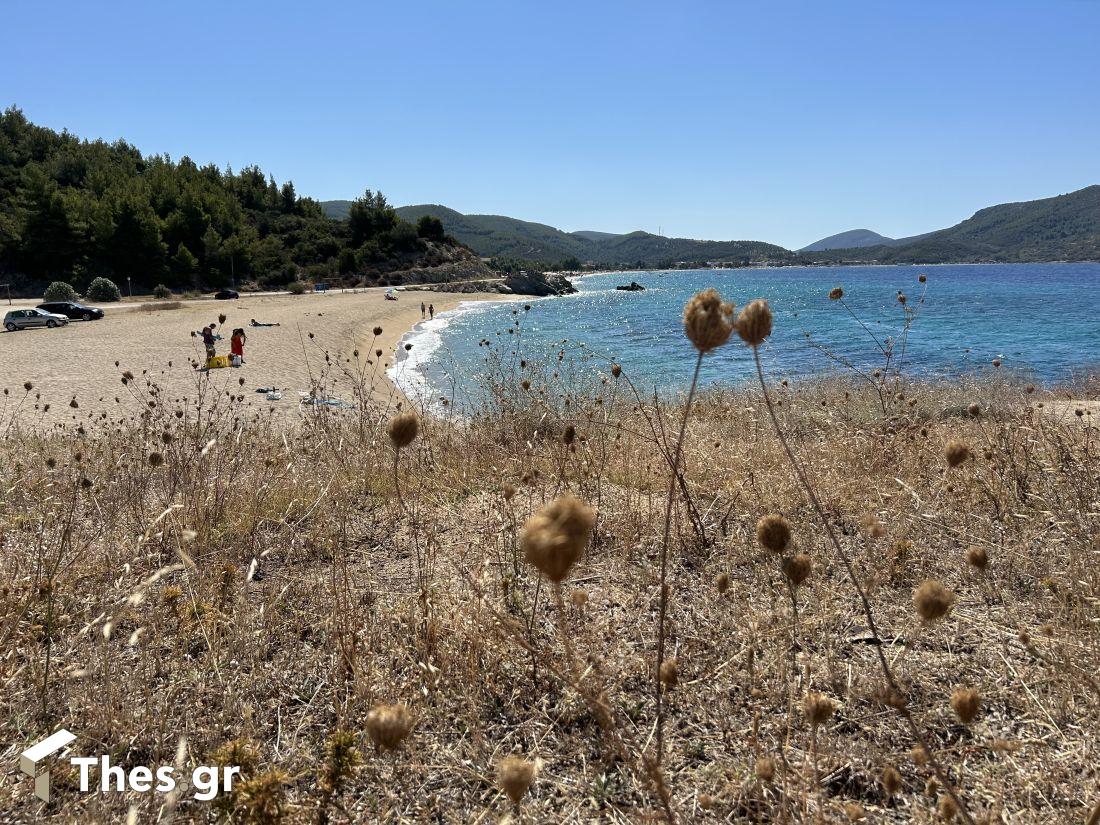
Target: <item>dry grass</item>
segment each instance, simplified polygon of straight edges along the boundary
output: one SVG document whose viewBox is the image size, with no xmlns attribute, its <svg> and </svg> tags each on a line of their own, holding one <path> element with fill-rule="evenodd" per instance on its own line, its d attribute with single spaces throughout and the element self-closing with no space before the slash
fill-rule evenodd
<svg viewBox="0 0 1100 825">
<path fill-rule="evenodd" d="M 78 750 L 110 753 L 117 764 L 236 764 L 246 782 L 213 804 L 149 794 L 80 794 L 55 772 L 52 813 L 61 821 L 180 817 L 185 821 L 495 821 L 508 814 L 526 821 L 815 821 L 929 821 L 948 816 L 1002 822 L 1083 822 L 1100 795 L 1100 506 L 1096 476 L 1099 435 L 1089 416 L 1053 420 L 1036 405 L 1095 387 L 1029 392 L 998 376 L 976 384 L 920 384 L 895 375 L 767 386 L 779 429 L 773 427 L 760 387 L 699 393 L 690 413 L 639 397 L 627 375 L 610 364 L 586 380 L 563 360 L 528 364 L 501 352 L 488 375 L 492 407 L 467 420 L 423 416 L 415 429 L 372 405 L 374 370 L 320 357 L 315 381 L 360 380 L 355 410 L 318 410 L 290 429 L 205 384 L 185 404 L 161 396 L 153 378 L 136 378 L 127 389 L 159 402 L 125 422 L 88 415 L 43 436 L 0 419 L 0 640 L 0 740 L 5 746 L 0 809 L 23 821 L 45 810 L 12 766 L 19 750 L 62 724 L 80 735 Z M 586 550 L 558 585 L 524 560 L 524 523 L 568 492 L 596 510 Z M 534 523 L 543 570 L 573 560 L 580 503 L 551 507 Z M 922 622 L 913 592 L 930 579 L 951 595 L 945 616 Z M 778 554 L 758 544 L 757 522 L 769 513 L 784 516 L 793 535 Z M 967 445 L 967 457 L 952 468 L 945 455 L 951 441 Z M 780 433 L 813 491 L 825 522 L 795 470 Z M 845 558 L 877 624 L 870 628 Z M 662 696 L 663 744 L 658 748 L 657 695 Z M 897 689 L 884 680 L 881 651 Z"/>
</svg>

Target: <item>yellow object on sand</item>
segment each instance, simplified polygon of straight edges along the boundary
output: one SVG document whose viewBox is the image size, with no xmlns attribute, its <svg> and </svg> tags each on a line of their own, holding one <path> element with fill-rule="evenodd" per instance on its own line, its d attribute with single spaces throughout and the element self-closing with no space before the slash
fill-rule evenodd
<svg viewBox="0 0 1100 825">
<path fill-rule="evenodd" d="M 221 355 L 223 356 L 216 356 L 209 358 L 206 364 L 207 369 L 228 368 L 230 365 L 228 356 Z"/>
</svg>

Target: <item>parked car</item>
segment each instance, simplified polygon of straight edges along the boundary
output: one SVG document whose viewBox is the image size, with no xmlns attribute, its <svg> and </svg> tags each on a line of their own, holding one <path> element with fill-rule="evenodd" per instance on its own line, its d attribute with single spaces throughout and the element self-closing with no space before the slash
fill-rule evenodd
<svg viewBox="0 0 1100 825">
<path fill-rule="evenodd" d="M 69 324 L 69 319 L 63 315 L 47 312 L 35 307 L 34 309 L 16 310 L 9 311 L 4 318 L 4 327 L 11 332 L 32 327 L 46 327 L 53 328 Z"/>
<path fill-rule="evenodd" d="M 236 290 L 224 289 L 215 294 L 214 297 L 217 300 L 231 300 L 239 298 L 239 294 Z"/>
<path fill-rule="evenodd" d="M 87 306 L 77 302 L 65 301 L 41 303 L 37 308 L 49 313 L 63 315 L 72 320 L 80 320 L 87 321 L 101 319 L 105 316 L 102 309 Z"/>
</svg>

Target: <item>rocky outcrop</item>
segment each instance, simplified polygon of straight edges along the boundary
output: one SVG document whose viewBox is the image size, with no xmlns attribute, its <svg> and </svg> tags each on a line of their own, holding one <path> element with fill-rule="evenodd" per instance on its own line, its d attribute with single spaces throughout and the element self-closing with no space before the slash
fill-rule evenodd
<svg viewBox="0 0 1100 825">
<path fill-rule="evenodd" d="M 616 290 L 623 291 L 645 291 L 645 287 L 635 281 L 632 280 L 629 285 L 620 285 L 616 287 Z"/>
<path fill-rule="evenodd" d="M 570 281 L 559 273 L 543 273 L 535 272 L 531 273 L 523 272 L 509 274 L 503 283 L 504 291 L 518 294 L 538 296 L 561 295 L 571 294 L 577 291 Z"/>
</svg>

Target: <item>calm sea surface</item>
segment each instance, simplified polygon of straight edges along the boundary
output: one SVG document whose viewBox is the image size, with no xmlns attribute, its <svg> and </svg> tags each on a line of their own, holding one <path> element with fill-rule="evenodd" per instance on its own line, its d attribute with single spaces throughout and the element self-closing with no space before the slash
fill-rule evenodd
<svg viewBox="0 0 1100 825">
<path fill-rule="evenodd" d="M 427 402 L 455 393 L 457 400 L 476 396 L 489 348 L 480 342 L 488 340 L 499 353 L 518 350 L 523 358 L 556 357 L 566 340 L 570 352 L 582 346 L 620 362 L 641 385 L 667 392 L 682 389 L 690 376 L 693 352 L 682 331 L 681 309 L 694 292 L 711 286 L 740 306 L 759 296 L 768 299 L 775 314 L 775 330 L 762 356 L 772 375 L 796 377 L 837 372 L 841 367 L 825 351 L 870 371 L 883 365 L 881 346 L 894 339 L 894 352 L 901 358 L 905 310 L 896 298 L 900 289 L 914 318 L 904 342 L 904 368 L 913 375 L 948 376 L 987 371 L 996 357 L 1006 369 L 1030 380 L 1049 383 L 1073 378 L 1075 373 L 1100 367 L 1100 264 L 971 265 L 752 269 L 617 273 L 577 279 L 577 295 L 529 301 L 532 309 L 524 313 L 523 303 L 470 304 L 421 325 L 405 338 L 414 348 L 391 372 L 403 389 Z M 752 377 L 751 357 L 734 335 L 735 341 L 705 359 L 701 380 L 706 384 L 742 382 Z M 614 286 L 635 280 L 647 288 L 645 292 L 618 292 Z M 834 286 L 844 288 L 844 305 L 827 297 Z M 516 309 L 523 321 L 516 327 Z"/>
</svg>

